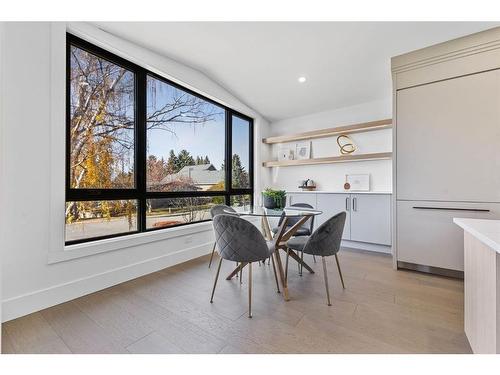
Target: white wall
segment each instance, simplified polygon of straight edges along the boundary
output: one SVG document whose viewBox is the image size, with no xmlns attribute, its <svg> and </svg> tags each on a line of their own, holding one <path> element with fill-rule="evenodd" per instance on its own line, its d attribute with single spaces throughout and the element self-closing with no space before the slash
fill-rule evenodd
<svg viewBox="0 0 500 375">
<path fill-rule="evenodd" d="M 392 172 L 391 160 L 374 161 L 286 167 L 274 168 L 270 169 L 270 183 L 272 187 L 296 191 L 300 181 L 309 178 L 315 180 L 319 190 L 326 191 L 336 191 L 343 190 L 346 174 L 370 173 L 371 191 L 392 191 Z M 391 97 L 384 100 L 380 100 L 349 107 L 312 114 L 305 116 L 273 122 L 270 131 L 271 135 L 284 135 L 363 122 L 392 118 Z M 387 129 L 378 131 L 355 134 L 350 135 L 357 146 L 359 153 L 388 152 L 392 150 L 392 129 Z M 336 136 L 312 140 L 311 157 L 339 156 L 340 152 L 336 142 Z M 280 145 L 264 146 L 270 149 L 272 154 L 272 159 L 277 159 Z"/>
<path fill-rule="evenodd" d="M 4 121 L 2 151 L 3 188 L 1 192 L 2 216 L 8 218 L 1 227 L 6 236 L 1 241 L 2 261 L 1 269 L 3 317 L 4 321 L 74 298 L 209 252 L 213 239 L 210 223 L 196 224 L 189 229 L 157 231 L 176 234 L 172 238 L 162 239 L 169 236 L 156 235 L 155 241 L 134 246 L 49 264 L 49 253 L 62 253 L 64 216 L 64 145 L 64 92 L 59 89 L 64 81 L 64 60 L 64 44 L 65 24 L 36 23 L 10 23 L 5 25 L 5 75 L 2 89 L 4 93 Z M 86 24 L 74 24 L 71 30 L 85 38 L 181 83 L 255 118 L 255 166 L 261 165 L 259 139 L 266 135 L 268 124 L 264 119 L 217 84 L 199 72 L 137 46 L 112 36 Z M 256 191 L 267 182 L 260 179 L 260 168 L 256 168 Z M 207 282 L 210 275 L 207 271 Z"/>
<path fill-rule="evenodd" d="M 0 301 L 2 300 L 2 264 L 4 236 L 4 220 L 5 212 L 2 208 L 4 207 L 3 195 L 2 193 L 4 189 L 5 179 L 3 173 L 4 168 L 3 167 L 4 156 L 3 152 L 4 148 L 3 137 L 3 131 L 4 123 L 3 118 L 4 114 L 3 107 L 3 99 L 4 95 L 3 88 L 3 83 L 4 71 L 3 73 L 4 63 L 4 23 L 0 21 Z M 0 302 L 0 353 L 2 352 L 1 346 L 2 338 L 2 307 Z"/>
</svg>

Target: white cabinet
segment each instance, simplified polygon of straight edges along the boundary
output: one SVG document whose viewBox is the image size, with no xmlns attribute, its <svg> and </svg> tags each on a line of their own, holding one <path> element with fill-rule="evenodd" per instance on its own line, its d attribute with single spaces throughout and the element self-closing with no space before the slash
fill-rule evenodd
<svg viewBox="0 0 500 375">
<path fill-rule="evenodd" d="M 494 70 L 397 91 L 397 200 L 424 200 L 482 202 L 500 202 L 500 70 Z"/>
<path fill-rule="evenodd" d="M 396 235 L 394 246 L 398 267 L 423 270 L 429 272 L 444 274 L 460 274 L 446 270 L 463 271 L 463 234 L 452 222 L 453 217 L 498 218 L 500 201 L 500 49 L 496 43 L 500 37 L 500 28 L 495 28 L 392 58 L 394 111 L 393 128 L 395 135 L 393 167 L 396 197 L 394 229 Z"/>
<path fill-rule="evenodd" d="M 390 245 L 391 243 L 391 195 L 369 194 L 351 194 L 350 231 L 350 239 L 353 241 Z"/>
<path fill-rule="evenodd" d="M 323 213 L 315 218 L 315 228 L 324 223 L 328 219 L 342 211 L 346 211 L 347 214 L 342 239 L 347 240 L 351 240 L 350 217 L 350 194 L 324 194 L 318 193 L 316 198 L 317 200 L 317 209 L 323 211 Z"/>
<path fill-rule="evenodd" d="M 464 266 L 463 241 L 463 231 L 452 222 L 454 217 L 489 219 L 500 219 L 500 204 L 486 203 L 445 202 L 425 201 L 397 201 L 397 215 L 398 219 L 397 234 L 398 261 L 453 270 L 462 271 Z"/>
<path fill-rule="evenodd" d="M 391 246 L 391 194 L 349 193 L 342 193 L 312 192 L 310 193 L 288 193 L 288 205 L 299 203 L 308 203 L 316 209 L 323 211 L 323 213 L 315 218 L 315 228 L 322 224 L 331 217 L 343 211 L 347 213 L 342 239 L 352 241 L 384 245 Z"/>
</svg>

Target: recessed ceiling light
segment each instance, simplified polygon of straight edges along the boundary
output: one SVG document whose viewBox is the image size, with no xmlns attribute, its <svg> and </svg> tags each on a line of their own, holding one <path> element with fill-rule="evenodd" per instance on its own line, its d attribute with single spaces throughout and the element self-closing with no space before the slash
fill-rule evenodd
<svg viewBox="0 0 500 375">
<path fill-rule="evenodd" d="M 298 82 L 301 83 L 307 82 L 306 81 L 306 77 L 302 76 L 298 78 Z"/>
</svg>

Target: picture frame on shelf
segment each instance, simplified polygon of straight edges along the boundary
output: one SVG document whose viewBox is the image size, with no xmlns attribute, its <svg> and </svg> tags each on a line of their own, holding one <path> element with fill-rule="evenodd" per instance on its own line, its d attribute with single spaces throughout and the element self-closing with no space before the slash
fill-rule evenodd
<svg viewBox="0 0 500 375">
<path fill-rule="evenodd" d="M 297 160 L 299 160 L 310 159 L 311 153 L 311 143 L 310 141 L 308 142 L 300 142 L 296 143 L 295 148 L 295 155 Z"/>
<path fill-rule="evenodd" d="M 288 146 L 283 146 L 279 148 L 278 153 L 278 161 L 283 161 L 294 160 L 294 150 Z"/>
</svg>

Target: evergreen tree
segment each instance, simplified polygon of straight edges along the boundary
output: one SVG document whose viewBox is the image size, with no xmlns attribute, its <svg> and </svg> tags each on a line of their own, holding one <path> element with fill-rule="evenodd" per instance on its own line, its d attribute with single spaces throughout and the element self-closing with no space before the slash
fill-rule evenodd
<svg viewBox="0 0 500 375">
<path fill-rule="evenodd" d="M 195 160 L 187 150 L 183 149 L 179 153 L 177 157 L 178 161 L 178 168 L 176 172 L 177 172 L 183 168 L 183 167 L 188 166 L 195 165 Z"/>
<path fill-rule="evenodd" d="M 169 153 L 169 157 L 167 161 L 167 170 L 168 174 L 172 174 L 176 173 L 180 170 L 179 165 L 179 161 L 176 155 L 175 154 L 174 150 L 171 149 Z"/>
<path fill-rule="evenodd" d="M 232 162 L 232 183 L 233 187 L 238 188 L 245 188 L 249 186 L 249 178 L 248 173 L 242 165 L 239 155 L 233 153 Z"/>
<path fill-rule="evenodd" d="M 202 157 L 204 156 L 197 156 L 195 162 L 196 165 L 199 165 L 210 164 L 210 160 L 209 160 L 208 156 Z"/>
</svg>

